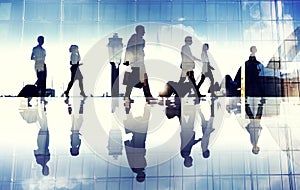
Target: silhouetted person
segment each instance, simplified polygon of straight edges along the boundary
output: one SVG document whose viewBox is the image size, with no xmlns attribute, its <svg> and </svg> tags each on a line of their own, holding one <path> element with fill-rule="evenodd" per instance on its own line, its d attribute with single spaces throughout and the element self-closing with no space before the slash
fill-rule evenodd
<svg viewBox="0 0 300 190">
<path fill-rule="evenodd" d="M 179 81 L 181 83 L 185 81 L 186 77 L 188 77 L 190 82 L 194 85 L 193 86 L 194 90 L 198 97 L 202 97 L 205 95 L 201 95 L 198 88 L 197 89 L 196 81 L 194 75 L 195 61 L 201 61 L 201 60 L 193 56 L 191 51 L 190 47 L 192 44 L 192 37 L 190 36 L 186 36 L 185 39 L 185 45 L 182 46 L 181 51 L 181 55 L 182 59 L 181 66 L 180 66 L 182 70 L 181 77 Z"/>
<path fill-rule="evenodd" d="M 247 115 L 250 120 L 250 122 L 246 127 L 247 132 L 250 134 L 250 141 L 252 145 L 252 153 L 254 154 L 258 154 L 260 150 L 260 149 L 257 144 L 258 144 L 258 141 L 262 128 L 260 124 L 261 119 L 263 112 L 263 105 L 262 103 L 258 103 L 257 107 L 258 106 L 256 115 L 254 116 L 253 112 L 254 110 L 254 106 L 252 111 L 249 105 L 251 104 L 246 103 L 245 106 L 245 110 Z"/>
<path fill-rule="evenodd" d="M 255 97 L 263 97 L 264 95 L 263 79 L 261 76 L 263 72 L 264 67 L 263 66 L 260 62 L 256 60 L 255 54 L 257 51 L 257 50 L 256 46 L 252 46 L 250 49 L 251 54 L 249 57 L 249 61 L 248 59 L 245 63 L 245 92 L 246 96 Z"/>
<path fill-rule="evenodd" d="M 46 94 L 46 84 L 47 72 L 47 68 L 45 62 L 46 52 L 44 48 L 42 46 L 44 43 L 44 38 L 43 36 L 39 36 L 37 39 L 38 43 L 39 44 L 32 49 L 31 60 L 34 60 L 35 62 L 35 69 L 37 77 L 37 79 L 36 83 L 39 93 L 40 98 L 41 96 L 41 101 L 44 101 L 44 103 L 47 103 L 44 98 Z"/>
<path fill-rule="evenodd" d="M 180 119 L 181 129 L 180 135 L 181 141 L 181 149 L 180 153 L 181 155 L 184 159 L 184 166 L 187 167 L 191 167 L 193 163 L 193 159 L 191 156 L 191 151 L 193 146 L 200 141 L 201 141 L 201 138 L 200 138 L 196 140 L 195 137 L 194 125 L 196 112 L 195 109 L 195 105 L 182 105 L 185 107 L 183 107 Z"/>
<path fill-rule="evenodd" d="M 144 112 L 142 117 L 133 117 L 131 112 L 127 115 L 127 119 L 125 121 L 124 119 L 125 132 L 128 133 L 132 133 L 132 138 L 131 140 L 127 140 L 124 142 L 126 154 L 128 162 L 129 165 L 132 171 L 137 174 L 135 179 L 139 182 L 143 182 L 144 181 L 146 176 L 145 171 L 145 167 L 147 166 L 147 162 L 145 158 L 146 151 L 145 144 L 147 135 L 149 118 L 150 116 L 150 108 L 145 105 Z"/>
<path fill-rule="evenodd" d="M 71 146 L 70 150 L 70 154 L 73 156 L 77 156 L 79 155 L 79 151 L 81 144 L 81 140 L 80 135 L 81 137 L 80 131 L 81 125 L 82 127 L 83 119 L 83 108 L 85 101 L 85 99 L 81 100 L 80 101 L 80 102 L 78 114 L 77 113 L 72 114 L 72 123 L 70 139 Z"/>
<path fill-rule="evenodd" d="M 37 164 L 41 165 L 42 167 L 42 174 L 45 176 L 49 175 L 49 168 L 47 165 L 47 164 L 50 159 L 49 142 L 49 135 L 48 126 L 47 117 L 45 109 L 42 105 L 41 108 L 40 114 L 38 114 L 38 121 L 40 128 L 37 139 L 37 143 L 38 149 L 34 150 L 34 154 L 36 159 Z"/>
<path fill-rule="evenodd" d="M 202 134 L 203 134 L 201 143 L 202 155 L 204 158 L 208 158 L 210 155 L 210 151 L 208 148 L 209 143 L 210 135 L 215 129 L 213 127 L 213 123 L 215 115 L 215 108 L 214 103 L 216 99 L 212 98 L 212 101 L 210 107 L 211 108 L 210 113 L 210 117 L 207 121 L 205 118 L 200 108 L 200 111 L 199 109 L 200 119 L 201 117 Z"/>
<path fill-rule="evenodd" d="M 146 97 L 146 101 L 155 100 L 156 100 L 152 95 L 150 89 L 148 81 L 148 78 L 144 62 L 144 58 L 145 54 L 144 53 L 145 41 L 143 37 L 145 33 L 145 29 L 143 25 L 138 25 L 135 29 L 136 33 L 132 35 L 127 44 L 126 50 L 125 59 L 126 64 L 130 64 L 132 71 L 129 77 L 129 81 L 126 87 L 125 97 L 125 101 L 132 101 L 130 97 L 133 87 L 142 88 L 143 88 L 144 96 Z"/>
<path fill-rule="evenodd" d="M 214 90 L 213 86 L 214 88 L 214 78 L 212 73 L 213 72 L 211 71 L 215 69 L 210 65 L 210 62 L 207 51 L 209 50 L 209 45 L 206 43 L 204 43 L 202 48 L 201 59 L 203 64 L 201 77 L 200 81 L 197 86 L 198 90 L 199 89 L 205 80 L 205 78 L 209 78 L 210 80 L 210 82 L 209 93 L 210 91 L 212 95 L 216 95 L 214 93 L 215 88 Z"/>
<path fill-rule="evenodd" d="M 196 115 L 195 109 L 195 105 L 182 105 L 181 101 L 181 99 L 179 104 L 178 104 L 166 107 L 166 115 L 168 119 L 171 119 L 177 116 L 180 122 L 181 129 L 180 136 L 181 141 L 180 150 L 180 154 L 184 160 L 184 166 L 187 167 L 191 167 L 193 163 L 193 159 L 191 155 L 191 153 L 192 147 L 200 141 L 201 141 L 201 138 L 197 139 L 195 139 L 194 123 L 195 119 L 195 113 Z"/>
<path fill-rule="evenodd" d="M 66 91 L 64 93 L 66 97 L 69 97 L 69 92 L 73 85 L 76 79 L 79 83 L 80 92 L 81 90 L 80 95 L 84 97 L 87 97 L 83 89 L 83 76 L 79 68 L 80 64 L 81 65 L 83 64 L 78 62 L 82 59 L 81 58 L 79 53 L 78 46 L 76 45 L 71 45 L 69 49 L 69 51 L 71 54 L 70 58 L 70 62 L 71 68 L 70 67 L 71 73 L 71 78 Z"/>
</svg>

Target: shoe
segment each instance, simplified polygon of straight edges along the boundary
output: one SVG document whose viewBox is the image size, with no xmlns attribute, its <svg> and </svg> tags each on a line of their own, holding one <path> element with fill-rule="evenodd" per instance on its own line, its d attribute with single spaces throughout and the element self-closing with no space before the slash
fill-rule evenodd
<svg viewBox="0 0 300 190">
<path fill-rule="evenodd" d="M 129 97 L 124 97 L 125 102 L 135 103 L 134 102 L 134 100 Z"/>
<path fill-rule="evenodd" d="M 69 92 L 65 91 L 63 94 L 68 98 L 69 98 Z"/>
<path fill-rule="evenodd" d="M 87 97 L 85 93 L 83 92 L 82 92 L 79 94 L 85 98 Z"/>
<path fill-rule="evenodd" d="M 42 99 L 41 98 L 40 103 L 44 103 L 44 105 L 48 104 L 48 101 L 44 100 L 46 99 Z"/>
<path fill-rule="evenodd" d="M 158 99 L 151 96 L 152 97 L 146 97 L 146 101 L 149 103 L 151 102 L 149 101 L 154 101 L 158 100 Z"/>
</svg>

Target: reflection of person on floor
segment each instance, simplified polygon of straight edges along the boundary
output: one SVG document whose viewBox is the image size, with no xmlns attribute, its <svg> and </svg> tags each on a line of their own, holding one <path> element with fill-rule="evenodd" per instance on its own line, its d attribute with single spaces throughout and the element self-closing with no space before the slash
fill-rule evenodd
<svg viewBox="0 0 300 190">
<path fill-rule="evenodd" d="M 211 106 L 211 114 L 209 120 L 206 120 L 201 110 L 202 109 L 199 109 L 199 113 L 201 118 L 202 132 L 203 136 L 202 137 L 201 146 L 202 150 L 202 154 L 204 158 L 208 158 L 210 156 L 210 152 L 208 148 L 209 144 L 210 134 L 215 130 L 213 127 L 213 123 L 215 115 L 214 114 L 215 109 L 214 107 L 214 103 L 215 99 L 212 99 Z"/>
<path fill-rule="evenodd" d="M 199 89 L 205 80 L 205 78 L 209 78 L 210 80 L 210 85 L 209 90 L 214 96 L 214 89 L 211 88 L 214 86 L 214 78 L 212 73 L 212 69 L 213 70 L 215 69 L 211 66 L 207 51 L 209 50 L 209 45 L 206 43 L 204 43 L 202 48 L 201 59 L 203 64 L 201 78 L 197 86 L 198 90 Z"/>
<path fill-rule="evenodd" d="M 257 51 L 257 50 L 256 46 L 252 46 L 250 49 L 251 54 L 250 54 L 249 58 L 250 59 L 245 62 L 245 90 L 246 96 L 255 97 L 263 97 L 264 95 L 263 78 L 260 76 L 263 76 L 264 71 L 264 67 L 260 62 L 256 60 L 255 54 Z"/>
<path fill-rule="evenodd" d="M 191 151 L 193 146 L 200 141 L 201 141 L 201 138 L 196 140 L 195 137 L 194 125 L 196 112 L 195 111 L 195 105 L 183 105 L 180 119 L 181 127 L 181 131 L 180 135 L 181 139 L 181 149 L 180 153 L 181 155 L 184 159 L 184 166 L 187 167 L 191 167 L 193 162 L 193 158 L 191 156 Z"/>
<path fill-rule="evenodd" d="M 34 150 L 34 154 L 36 159 L 36 162 L 42 166 L 42 174 L 45 176 L 49 175 L 49 166 L 48 168 L 47 163 L 50 159 L 49 144 L 49 135 L 47 118 L 47 114 L 44 108 L 41 108 L 44 106 L 41 106 L 40 113 L 39 113 L 37 118 L 40 128 L 37 139 L 37 143 L 38 149 Z"/>
<path fill-rule="evenodd" d="M 131 112 L 127 115 L 127 119 L 125 121 L 124 119 L 125 132 L 128 133 L 132 133 L 132 138 L 131 140 L 127 140 L 124 142 L 125 146 L 126 155 L 127 157 L 128 163 L 132 171 L 137 174 L 136 179 L 139 183 L 144 181 L 146 176 L 145 172 L 145 168 L 147 165 L 146 158 L 145 160 L 146 151 L 145 144 L 147 135 L 149 118 L 150 118 L 150 109 L 146 104 L 145 106 L 143 116 L 135 117 L 134 118 Z"/>
<path fill-rule="evenodd" d="M 256 116 L 254 116 L 252 110 L 251 112 L 250 104 L 246 104 L 245 106 L 245 110 L 247 115 L 250 120 L 250 122 L 246 127 L 247 132 L 250 134 L 250 140 L 253 147 L 252 148 L 252 153 L 254 154 L 258 154 L 260 150 L 260 149 L 257 144 L 258 144 L 258 141 L 262 128 L 260 124 L 261 119 L 263 111 L 263 105 L 264 104 L 260 103 L 258 105 Z M 254 108 L 253 106 L 253 110 L 254 112 Z"/>
<path fill-rule="evenodd" d="M 32 49 L 31 60 L 34 60 L 35 62 L 35 69 L 37 77 L 37 79 L 36 83 L 39 94 L 41 98 L 41 101 L 44 101 L 44 103 L 47 103 L 44 98 L 46 94 L 46 84 L 47 72 L 47 68 L 45 62 L 46 52 L 44 48 L 42 46 L 44 43 L 44 38 L 43 36 L 39 36 L 37 39 L 38 43 L 39 44 Z"/>
<path fill-rule="evenodd" d="M 80 106 L 78 114 L 72 114 L 72 123 L 70 139 L 71 144 L 70 153 L 73 156 L 78 156 L 79 154 L 80 144 L 81 146 L 80 129 L 81 128 L 83 121 L 83 106 L 85 102 L 85 99 L 84 99 L 80 101 Z"/>
<path fill-rule="evenodd" d="M 184 159 L 184 166 L 187 167 L 191 167 L 193 163 L 193 159 L 191 156 L 191 151 L 194 145 L 201 141 L 201 138 L 197 139 L 195 139 L 195 133 L 194 128 L 195 116 L 196 112 L 195 109 L 195 105 L 182 105 L 181 100 L 180 103 L 175 105 L 175 106 L 171 105 L 167 107 L 166 108 L 166 115 L 168 119 L 171 119 L 175 117 L 178 117 L 180 123 L 181 129 L 180 135 L 181 143 L 180 150 L 180 154 Z"/>
<path fill-rule="evenodd" d="M 185 45 L 183 45 L 181 49 L 181 53 L 182 61 L 180 66 L 182 70 L 181 76 L 179 82 L 181 83 L 185 81 L 186 77 L 188 77 L 190 82 L 193 84 L 193 87 L 198 97 L 203 97 L 203 95 L 201 95 L 198 88 L 197 89 L 196 81 L 194 75 L 195 61 L 201 61 L 201 60 L 193 56 L 191 51 L 190 47 L 192 44 L 193 43 L 192 38 L 191 36 L 186 36 L 185 39 Z"/>
<path fill-rule="evenodd" d="M 76 79 L 79 83 L 80 92 L 81 90 L 80 94 L 81 96 L 86 97 L 85 93 L 83 89 L 83 76 L 79 68 L 80 64 L 81 65 L 83 64 L 78 62 L 82 59 L 81 58 L 79 53 L 78 46 L 76 45 L 71 45 L 69 49 L 69 51 L 71 54 L 70 58 L 70 62 L 71 68 L 70 67 L 71 73 L 71 79 L 68 85 L 67 89 L 64 93 L 66 97 L 69 97 L 69 92 L 73 85 Z"/>
<path fill-rule="evenodd" d="M 145 33 L 145 29 L 143 25 L 138 25 L 135 29 L 136 33 L 132 35 L 127 44 L 125 56 L 125 60 L 126 64 L 130 64 L 132 71 L 129 77 L 129 81 L 126 87 L 125 97 L 125 101 L 131 101 L 130 97 L 133 87 L 142 88 L 143 88 L 144 95 L 146 99 L 146 101 L 155 100 L 152 95 L 150 89 L 150 87 L 148 81 L 148 77 L 146 72 L 146 68 L 144 62 L 144 58 L 145 54 L 144 53 L 145 41 L 143 37 Z"/>
</svg>

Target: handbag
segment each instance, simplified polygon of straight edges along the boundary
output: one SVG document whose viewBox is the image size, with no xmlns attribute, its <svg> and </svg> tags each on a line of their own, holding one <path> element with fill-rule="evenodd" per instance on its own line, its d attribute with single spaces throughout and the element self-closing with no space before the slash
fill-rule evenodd
<svg viewBox="0 0 300 190">
<path fill-rule="evenodd" d="M 128 85 L 129 83 L 131 72 L 125 71 L 123 81 L 123 85 Z"/>
</svg>

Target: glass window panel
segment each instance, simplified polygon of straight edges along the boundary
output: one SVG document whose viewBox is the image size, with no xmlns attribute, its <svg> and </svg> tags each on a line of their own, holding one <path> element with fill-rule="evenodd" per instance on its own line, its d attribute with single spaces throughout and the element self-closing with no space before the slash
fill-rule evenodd
<svg viewBox="0 0 300 190">
<path fill-rule="evenodd" d="M 171 3 L 167 2 L 166 3 L 162 3 L 161 6 L 161 20 L 163 20 L 170 21 L 171 19 Z"/>
<path fill-rule="evenodd" d="M 151 3 L 150 5 L 149 18 L 152 20 L 160 20 L 161 16 L 160 16 L 161 14 L 160 3 Z"/>
<path fill-rule="evenodd" d="M 149 20 L 149 8 L 150 10 L 149 5 L 150 4 L 142 3 L 138 5 L 137 14 L 138 12 L 138 17 L 137 19 L 141 21 L 144 21 Z"/>
<path fill-rule="evenodd" d="M 85 156 L 83 162 L 83 176 L 86 178 L 93 178 L 94 176 L 94 156 L 90 155 L 89 156 Z"/>
<path fill-rule="evenodd" d="M 69 176 L 70 167 L 70 163 L 68 157 L 59 157 L 57 161 L 56 170 L 56 178 L 64 178 Z"/>
<path fill-rule="evenodd" d="M 269 182 L 270 177 L 268 176 L 263 176 L 259 175 L 261 176 L 257 176 L 257 188 L 258 190 L 263 189 L 270 189 L 270 180 Z"/>
<path fill-rule="evenodd" d="M 82 170 L 83 166 L 82 168 L 83 162 L 82 157 L 79 157 L 75 159 L 70 159 L 70 173 L 69 177 L 72 178 L 76 178 L 74 179 L 78 178 L 78 179 L 83 177 L 82 172 Z"/>
<path fill-rule="evenodd" d="M 36 164 L 37 163 L 32 163 L 32 158 L 26 158 L 19 156 L 18 156 L 15 161 L 14 166 L 14 173 L 13 180 L 23 180 L 30 179 L 31 175 L 31 172 L 32 164 Z"/>
<path fill-rule="evenodd" d="M 249 1 L 245 2 L 243 0 L 242 5 L 242 18 L 245 20 L 260 20 L 260 6 L 259 1 L 255 1 L 247 2 Z"/>
<path fill-rule="evenodd" d="M 289 16 L 293 17 L 293 2 L 289 1 L 284 1 L 286 2 L 282 3 L 282 15 L 291 15 Z"/>
<path fill-rule="evenodd" d="M 184 3 L 183 6 L 183 13 L 185 20 L 194 20 L 194 4 L 188 3 Z"/>
<path fill-rule="evenodd" d="M 80 190 L 94 190 L 95 188 L 94 184 L 94 180 L 82 180 L 81 186 L 79 186 L 80 188 Z"/>
<path fill-rule="evenodd" d="M 22 3 L 19 1 L 15 2 L 12 2 L 11 12 L 10 17 L 11 20 L 22 21 L 23 17 L 23 3 Z"/>
<path fill-rule="evenodd" d="M 275 20 L 276 18 L 274 12 L 275 11 L 274 8 L 274 2 L 262 1 L 260 2 L 260 6 L 261 12 L 260 10 L 261 15 L 261 19 L 264 20 Z M 273 9 L 271 12 L 272 7 Z"/>
<path fill-rule="evenodd" d="M 115 9 L 115 5 L 111 4 L 107 4 L 101 3 L 100 8 L 100 20 L 105 21 L 110 21 L 115 19 L 116 12 Z"/>
<path fill-rule="evenodd" d="M 169 176 L 171 175 L 170 171 L 171 173 L 171 164 L 170 162 L 166 162 L 164 163 L 159 165 L 158 168 L 159 172 L 158 175 L 161 176 Z"/>
<path fill-rule="evenodd" d="M 133 188 L 131 189 L 145 189 L 146 183 L 140 183 L 135 181 L 135 177 L 133 180 L 134 180 L 133 184 Z"/>
<path fill-rule="evenodd" d="M 60 3 L 58 2 L 29 2 L 25 1 L 27 2 L 25 5 L 25 20 L 28 21 L 56 21 L 60 20 Z"/>
<path fill-rule="evenodd" d="M 108 177 L 120 177 L 120 166 L 118 166 L 113 164 L 109 164 L 108 167 Z"/>
<path fill-rule="evenodd" d="M 158 184 L 158 188 L 156 189 L 162 189 L 169 188 L 169 187 L 171 183 L 171 179 L 166 177 L 159 177 L 158 179 L 157 177 Z M 154 183 L 153 185 L 155 185 Z"/>
<path fill-rule="evenodd" d="M 232 181 L 232 189 L 231 187 L 228 189 L 238 190 L 243 189 L 247 189 L 249 188 L 250 190 L 250 186 L 245 186 L 245 176 L 244 178 L 243 174 L 240 176 L 233 176 Z M 224 189 L 226 189 L 225 187 Z"/>
<path fill-rule="evenodd" d="M 271 189 L 282 190 L 284 190 L 283 185 L 284 184 L 282 176 L 278 175 L 280 176 L 271 176 L 270 179 L 270 185 Z"/>
<path fill-rule="evenodd" d="M 300 12 L 297 10 L 300 10 L 300 1 L 294 1 L 293 3 L 293 7 L 294 13 L 293 18 L 299 21 L 300 19 Z"/>
<path fill-rule="evenodd" d="M 12 3 L 0 3 L 0 20 L 9 20 L 11 17 L 11 11 Z"/>
<path fill-rule="evenodd" d="M 228 13 L 227 19 L 228 17 L 228 21 L 239 20 L 241 20 L 240 16 L 241 12 L 240 7 L 241 9 L 240 4 L 239 2 L 229 2 L 227 5 L 228 12 L 227 15 Z"/>
<path fill-rule="evenodd" d="M 158 166 L 150 166 L 152 167 L 147 167 L 147 171 L 145 172 L 147 172 L 147 176 L 155 177 L 158 176 Z"/>
<path fill-rule="evenodd" d="M 116 7 L 116 12 L 117 12 L 116 16 L 116 20 L 127 20 L 129 18 L 128 13 L 128 5 L 124 3 L 119 3 L 121 4 L 117 4 Z"/>
<path fill-rule="evenodd" d="M 0 184 L 5 181 L 11 181 L 12 169 L 12 158 L 8 158 L 4 159 L 4 158 L 0 160 L 0 169 L 1 167 L 0 174 Z"/>
<path fill-rule="evenodd" d="M 195 181 L 196 179 L 195 189 L 210 189 L 208 184 L 210 183 L 211 184 L 212 182 L 211 177 L 206 176 L 204 177 L 196 177 Z"/>
<path fill-rule="evenodd" d="M 215 3 L 207 3 L 206 6 L 207 10 L 206 11 L 207 15 L 207 19 L 208 21 L 212 21 L 217 20 L 217 12 Z"/>
<path fill-rule="evenodd" d="M 232 189 L 233 185 L 233 180 L 231 176 L 230 177 L 226 177 L 222 176 L 220 179 L 220 186 L 221 188 L 219 189 L 225 189 L 223 190 L 228 189 Z"/>
<path fill-rule="evenodd" d="M 183 188 L 181 189 L 186 190 L 194 189 L 196 184 L 196 178 L 194 177 L 184 177 L 183 180 Z"/>
<path fill-rule="evenodd" d="M 60 24 L 59 22 L 55 23 L 33 22 L 25 22 L 24 25 L 24 38 L 30 39 L 32 44 L 32 39 L 34 39 L 34 42 L 37 36 L 42 34 L 45 38 L 45 43 L 48 42 L 52 41 L 53 42 L 58 40 L 59 39 L 60 31 Z"/>
<path fill-rule="evenodd" d="M 228 19 L 227 16 L 228 16 L 227 11 L 228 13 L 227 8 L 227 4 L 225 3 L 219 3 L 215 5 L 216 9 L 216 19 L 219 20 L 223 21 Z"/>
<path fill-rule="evenodd" d="M 193 4 L 194 10 L 194 19 L 197 20 L 205 20 L 207 19 L 206 14 L 206 3 L 200 2 L 201 3 Z"/>
<path fill-rule="evenodd" d="M 243 25 L 243 36 L 244 40 L 261 40 L 261 30 L 262 32 L 260 22 L 244 22 L 242 23 Z"/>
<path fill-rule="evenodd" d="M 104 189 L 103 190 L 106 189 L 107 189 L 107 182 L 105 181 L 96 181 L 95 184 L 95 188 L 93 189 L 100 189 L 98 190 L 102 189 L 100 190 Z"/>
<path fill-rule="evenodd" d="M 96 21 L 98 16 L 97 9 L 97 5 L 96 3 L 92 4 L 82 3 L 70 3 L 66 2 L 64 5 L 64 21 Z"/>
<path fill-rule="evenodd" d="M 158 178 L 154 177 L 156 178 L 148 178 L 146 182 L 146 190 L 160 189 L 164 189 L 162 188 L 157 188 L 159 184 L 158 183 Z M 164 187 L 166 187 L 165 185 Z"/>
<path fill-rule="evenodd" d="M 182 4 L 180 3 L 173 3 L 172 14 L 172 20 L 178 20 L 179 18 L 183 18 L 183 13 Z"/>
<path fill-rule="evenodd" d="M 10 182 L 1 182 L 0 185 L 0 189 L 3 190 L 7 190 L 11 188 L 10 185 L 11 185 Z"/>
<path fill-rule="evenodd" d="M 227 24 L 227 36 L 228 40 L 242 40 L 243 32 L 242 34 L 241 26 L 240 22 L 231 22 Z"/>
<path fill-rule="evenodd" d="M 131 178 L 127 178 L 129 179 L 121 179 L 120 182 L 120 190 L 123 190 L 134 189 L 132 188 L 133 184 L 132 186 L 133 179 Z M 148 184 L 148 179 L 147 182 Z"/>
</svg>

